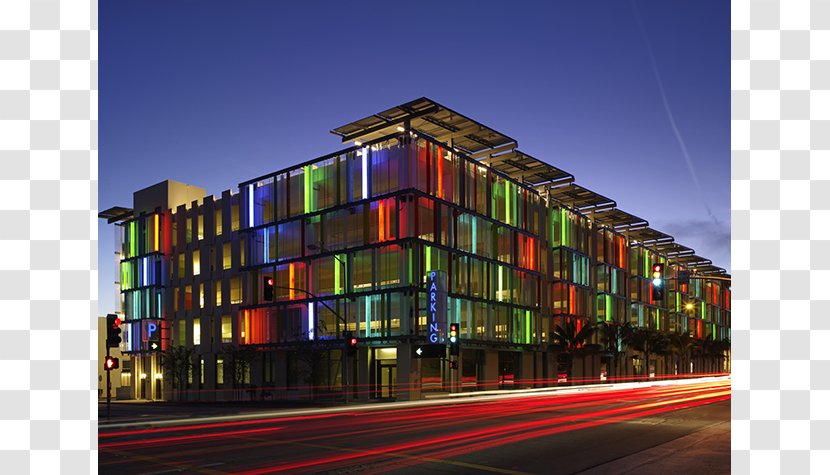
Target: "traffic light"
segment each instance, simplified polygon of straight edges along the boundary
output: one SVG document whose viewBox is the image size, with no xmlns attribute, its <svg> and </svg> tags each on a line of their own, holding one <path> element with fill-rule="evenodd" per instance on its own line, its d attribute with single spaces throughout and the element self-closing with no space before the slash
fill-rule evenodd
<svg viewBox="0 0 830 475">
<path fill-rule="evenodd" d="M 111 356 L 107 356 L 105 359 L 104 366 L 105 371 L 108 371 L 119 368 L 119 359 Z"/>
<path fill-rule="evenodd" d="M 660 263 L 655 263 L 652 267 L 652 299 L 656 301 L 662 300 L 664 295 L 665 282 L 663 276 L 664 264 Z"/>
<path fill-rule="evenodd" d="M 263 279 L 263 297 L 265 301 L 273 301 L 274 297 L 274 282 L 273 277 L 265 276 Z"/>
<path fill-rule="evenodd" d="M 354 336 L 351 331 L 347 331 L 343 333 L 346 349 L 349 355 L 356 355 L 358 348 L 358 338 Z"/>
<path fill-rule="evenodd" d="M 120 327 L 121 321 L 116 314 L 107 314 L 106 319 L 107 332 L 106 339 L 106 346 L 110 348 L 118 347 L 122 340 L 120 336 L 121 331 Z"/>
<path fill-rule="evenodd" d="M 458 368 L 458 362 L 456 361 L 449 361 L 449 368 L 452 370 L 457 370 Z"/>
<path fill-rule="evenodd" d="M 459 329 L 459 323 L 451 323 L 449 327 L 449 339 L 450 355 L 456 356 L 460 354 Z"/>
</svg>

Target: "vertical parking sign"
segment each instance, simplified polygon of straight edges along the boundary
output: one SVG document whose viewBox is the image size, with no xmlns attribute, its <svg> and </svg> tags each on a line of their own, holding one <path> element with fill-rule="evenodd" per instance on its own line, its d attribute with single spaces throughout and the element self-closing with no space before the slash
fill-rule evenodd
<svg viewBox="0 0 830 475">
<path fill-rule="evenodd" d="M 446 333 L 447 311 L 447 297 L 446 288 L 447 276 L 445 272 L 441 271 L 431 271 L 427 273 L 427 313 L 428 335 L 430 343 L 436 343 L 443 342 Z"/>
<path fill-rule="evenodd" d="M 161 351 L 161 320 L 146 320 L 142 322 L 142 339 L 145 344 L 144 349 L 150 351 Z"/>
</svg>

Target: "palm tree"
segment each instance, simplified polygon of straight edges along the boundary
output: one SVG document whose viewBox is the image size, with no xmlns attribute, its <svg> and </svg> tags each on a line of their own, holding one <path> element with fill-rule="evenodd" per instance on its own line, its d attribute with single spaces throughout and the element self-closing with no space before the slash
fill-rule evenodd
<svg viewBox="0 0 830 475">
<path fill-rule="evenodd" d="M 558 347 L 562 354 L 566 355 L 568 368 L 568 377 L 572 378 L 574 355 L 581 350 L 590 339 L 596 328 L 589 322 L 585 322 L 581 328 L 577 330 L 575 322 L 571 319 L 566 319 L 561 326 L 557 324 L 552 333 L 551 338 L 554 345 Z"/>
<path fill-rule="evenodd" d="M 711 364 L 717 352 L 716 347 L 718 342 L 715 342 L 710 334 L 702 338 L 695 339 L 693 344 L 692 351 L 693 358 L 702 363 L 703 368 L 703 372 L 709 372 Z"/>
<path fill-rule="evenodd" d="M 731 349 L 731 340 L 727 338 L 720 341 L 721 347 L 721 357 L 724 359 L 730 358 L 730 355 L 728 354 Z M 721 371 L 725 368 L 721 367 Z M 730 373 L 731 371 L 731 366 L 730 368 Z"/>
<path fill-rule="evenodd" d="M 722 372 L 724 369 L 723 364 L 723 360 L 727 357 L 727 353 L 731 347 L 731 342 L 727 339 L 722 340 L 713 340 L 709 347 L 711 359 L 716 366 L 716 372 Z"/>
<path fill-rule="evenodd" d="M 668 359 L 673 353 L 671 340 L 668 333 L 661 331 L 653 331 L 651 340 L 649 345 L 652 351 L 656 354 L 663 357 L 664 369 L 668 375 Z"/>
<path fill-rule="evenodd" d="M 669 345 L 667 336 L 663 333 L 647 327 L 634 327 L 632 332 L 627 338 L 629 346 L 633 349 L 642 353 L 645 361 L 644 370 L 646 377 L 650 374 L 650 355 L 654 353 L 662 355 L 666 353 Z"/>
<path fill-rule="evenodd" d="M 614 377 L 621 373 L 617 367 L 622 360 L 619 356 L 625 354 L 626 338 L 631 332 L 633 327 L 630 322 L 621 323 L 614 321 L 603 321 L 596 326 L 600 333 L 600 339 L 604 346 L 604 350 L 610 354 L 614 362 L 612 366 L 614 367 Z"/>
<path fill-rule="evenodd" d="M 689 354 L 693 344 L 693 342 L 689 332 L 685 332 L 681 333 L 673 333 L 669 335 L 672 353 L 677 356 L 678 374 L 684 374 L 688 373 L 688 364 Z"/>
</svg>

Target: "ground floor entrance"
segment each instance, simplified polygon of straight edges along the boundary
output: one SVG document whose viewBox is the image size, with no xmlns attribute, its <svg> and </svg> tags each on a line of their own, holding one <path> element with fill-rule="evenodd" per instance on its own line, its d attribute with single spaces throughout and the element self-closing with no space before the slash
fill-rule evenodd
<svg viewBox="0 0 830 475">
<path fill-rule="evenodd" d="M 376 384 L 376 392 L 375 397 L 379 399 L 390 399 L 395 397 L 397 380 L 397 364 L 381 362 L 377 365 Z"/>
</svg>

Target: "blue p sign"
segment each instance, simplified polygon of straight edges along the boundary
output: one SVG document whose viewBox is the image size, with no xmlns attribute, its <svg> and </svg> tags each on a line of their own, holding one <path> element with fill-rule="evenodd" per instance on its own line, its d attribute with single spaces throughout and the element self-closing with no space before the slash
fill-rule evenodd
<svg viewBox="0 0 830 475">
<path fill-rule="evenodd" d="M 154 323 L 148 323 L 147 330 L 148 328 L 148 340 L 152 340 L 154 332 L 157 330 L 157 325 Z"/>
</svg>

